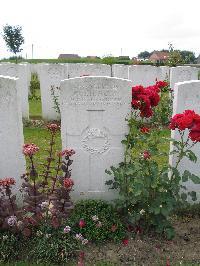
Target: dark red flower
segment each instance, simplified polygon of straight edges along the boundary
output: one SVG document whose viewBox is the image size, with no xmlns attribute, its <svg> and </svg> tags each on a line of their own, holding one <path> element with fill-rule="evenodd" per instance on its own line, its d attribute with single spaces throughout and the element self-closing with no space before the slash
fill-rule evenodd
<svg viewBox="0 0 200 266">
<path fill-rule="evenodd" d="M 86 222 L 83 220 L 85 219 L 81 219 L 79 222 L 79 227 L 82 228 L 86 226 Z"/>
<path fill-rule="evenodd" d="M 140 127 L 140 132 L 143 133 L 149 133 L 150 131 L 150 129 L 146 127 L 142 127 L 141 129 Z"/>
<path fill-rule="evenodd" d="M 143 157 L 145 160 L 150 159 L 151 156 L 149 152 L 148 151 L 144 151 L 143 153 Z"/>
<path fill-rule="evenodd" d="M 156 84 L 159 88 L 163 88 L 169 86 L 169 83 L 165 81 L 157 81 Z"/>
<path fill-rule="evenodd" d="M 170 262 L 169 258 L 167 258 L 166 265 L 166 266 L 170 266 Z"/>
<path fill-rule="evenodd" d="M 130 241 L 126 238 L 122 240 L 123 245 L 126 246 L 127 246 L 129 242 Z"/>
<path fill-rule="evenodd" d="M 73 185 L 74 185 L 74 183 L 73 179 L 69 178 L 65 178 L 63 182 L 63 186 L 69 190 L 71 190 Z"/>
</svg>

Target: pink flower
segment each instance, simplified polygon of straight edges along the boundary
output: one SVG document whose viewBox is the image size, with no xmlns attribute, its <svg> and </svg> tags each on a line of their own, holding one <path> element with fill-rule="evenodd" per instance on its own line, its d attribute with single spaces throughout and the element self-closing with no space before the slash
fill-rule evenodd
<svg viewBox="0 0 200 266">
<path fill-rule="evenodd" d="M 39 151 L 39 147 L 32 143 L 30 144 L 24 144 L 23 147 L 23 154 L 26 156 L 31 156 L 35 154 L 35 153 Z"/>
<path fill-rule="evenodd" d="M 17 221 L 17 217 L 15 216 L 10 216 L 7 221 L 8 225 L 12 227 L 12 226 L 16 225 Z"/>
<path fill-rule="evenodd" d="M 58 152 L 58 156 L 62 157 L 63 156 L 71 156 L 75 154 L 75 151 L 72 149 L 66 149 L 60 152 Z"/>
<path fill-rule="evenodd" d="M 99 220 L 96 225 L 97 228 L 98 226 L 98 228 L 102 227 L 102 224 Z"/>
<path fill-rule="evenodd" d="M 14 178 L 8 177 L 3 178 L 5 179 L 0 179 L 0 186 L 7 187 L 12 186 L 10 185 L 15 185 L 16 182 Z"/>
<path fill-rule="evenodd" d="M 75 237 L 77 240 L 83 240 L 84 239 L 82 235 L 83 234 L 78 233 L 80 234 L 76 234 Z"/>
<path fill-rule="evenodd" d="M 86 226 L 86 224 L 84 220 L 82 218 L 79 222 L 79 227 L 82 228 Z"/>
<path fill-rule="evenodd" d="M 64 233 L 69 233 L 71 231 L 71 227 L 70 226 L 66 226 L 64 229 Z"/>
<path fill-rule="evenodd" d="M 88 244 L 89 241 L 87 239 L 83 239 L 82 242 L 83 246 L 84 245 Z"/>
<path fill-rule="evenodd" d="M 47 127 L 47 129 L 53 133 L 54 135 L 59 129 L 60 131 L 60 126 L 54 123 L 50 124 L 48 124 Z"/>
</svg>

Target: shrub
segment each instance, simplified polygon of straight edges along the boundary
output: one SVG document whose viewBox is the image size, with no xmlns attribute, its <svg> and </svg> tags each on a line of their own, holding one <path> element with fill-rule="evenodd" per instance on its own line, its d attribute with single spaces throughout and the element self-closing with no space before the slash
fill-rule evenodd
<svg viewBox="0 0 200 266">
<path fill-rule="evenodd" d="M 122 240 L 125 236 L 125 228 L 118 214 L 112 205 L 108 203 L 101 200 L 85 200 L 77 203 L 71 215 L 69 221 L 69 225 L 73 228 L 73 232 L 80 233 L 90 241 L 98 243 L 103 241 L 110 240 L 118 241 Z"/>
<path fill-rule="evenodd" d="M 40 90 L 40 81 L 39 81 L 37 73 L 33 73 L 31 76 L 30 87 L 29 86 L 30 90 L 31 96 L 30 94 L 29 99 L 40 100 L 41 98 L 38 94 L 38 93 Z"/>
<path fill-rule="evenodd" d="M 133 94 L 132 104 L 133 108 L 129 121 L 129 133 L 122 142 L 125 146 L 125 156 L 124 161 L 120 163 L 118 167 L 113 167 L 105 172 L 115 177 L 105 183 L 113 189 L 118 189 L 120 197 L 116 202 L 116 205 L 124 216 L 127 222 L 138 232 L 144 231 L 148 231 L 153 228 L 159 233 L 163 234 L 169 239 L 174 236 L 174 230 L 168 218 L 180 204 L 184 204 L 187 198 L 196 201 L 196 193 L 193 191 L 187 191 L 186 187 L 179 184 L 189 180 L 196 184 L 200 184 L 200 178 L 186 171 L 182 174 L 178 171 L 178 166 L 183 157 L 187 157 L 190 160 L 196 162 L 197 158 L 190 148 L 200 141 L 200 115 L 195 114 L 194 111 L 188 110 L 181 114 L 177 114 L 171 119 L 170 128 L 179 132 L 181 140 L 179 141 L 172 140 L 175 148 L 172 153 L 177 155 L 177 162 L 174 168 L 167 164 L 159 164 L 159 160 L 163 155 L 161 148 L 161 144 L 167 140 L 163 137 L 161 131 L 145 127 L 143 121 L 143 117 L 152 117 L 154 109 L 159 103 L 158 90 L 153 86 L 146 89 L 141 86 L 137 86 L 132 88 Z M 188 134 L 184 129 L 189 129 L 189 134 L 185 142 L 184 135 Z M 138 120 L 139 114 L 142 118 Z"/>
</svg>

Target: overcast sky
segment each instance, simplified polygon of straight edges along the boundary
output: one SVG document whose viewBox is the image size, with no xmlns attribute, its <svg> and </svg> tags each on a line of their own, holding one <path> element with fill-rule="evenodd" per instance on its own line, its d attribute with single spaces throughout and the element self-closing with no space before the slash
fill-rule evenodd
<svg viewBox="0 0 200 266">
<path fill-rule="evenodd" d="M 92 55 L 103 56 L 111 54 L 116 56 L 122 55 L 136 56 L 140 52 L 146 50 L 150 51 L 158 49 L 168 48 L 168 43 L 171 42 L 176 49 L 195 51 L 196 56 L 200 54 L 200 0 L 103 0 L 0 0 L 0 32 L 4 24 L 17 25 L 21 25 L 23 29 L 23 35 L 25 39 L 24 49 L 22 54 L 31 58 L 31 46 L 34 45 L 34 58 L 57 58 L 60 53 L 76 53 L 82 56 Z M 2 37 L 2 36 L 0 36 L 0 59 L 12 55 L 8 52 Z"/>
</svg>

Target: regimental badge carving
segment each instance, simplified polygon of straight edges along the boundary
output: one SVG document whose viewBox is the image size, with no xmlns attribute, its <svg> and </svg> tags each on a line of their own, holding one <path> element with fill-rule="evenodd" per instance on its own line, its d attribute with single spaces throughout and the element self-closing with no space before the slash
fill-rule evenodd
<svg viewBox="0 0 200 266">
<path fill-rule="evenodd" d="M 15 67 L 8 67 L 6 70 L 6 75 L 12 77 L 17 77 L 17 72 Z"/>
<path fill-rule="evenodd" d="M 98 128 L 87 128 L 83 133 L 83 135 L 81 141 L 81 142 L 83 149 L 92 154 L 102 154 L 110 149 L 110 144 L 107 130 L 106 129 L 102 130 Z"/>
</svg>

